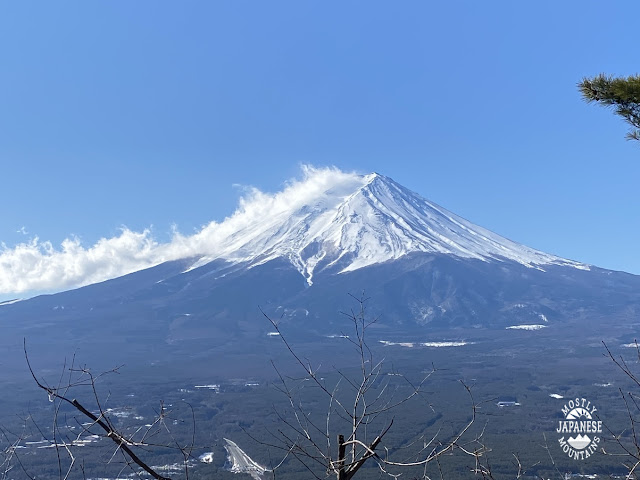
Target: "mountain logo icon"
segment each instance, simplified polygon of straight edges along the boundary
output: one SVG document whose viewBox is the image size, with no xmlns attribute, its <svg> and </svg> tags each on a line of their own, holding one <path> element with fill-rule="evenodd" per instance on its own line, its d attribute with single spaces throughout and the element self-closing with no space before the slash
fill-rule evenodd
<svg viewBox="0 0 640 480">
<path fill-rule="evenodd" d="M 570 400 L 563 406 L 562 411 L 565 420 L 559 421 L 556 432 L 560 434 L 564 434 L 559 440 L 559 444 L 562 451 L 570 457 L 576 460 L 583 460 L 588 458 L 595 453 L 601 440 L 599 436 L 602 432 L 602 421 L 597 419 L 595 415 L 597 408 L 590 403 L 586 398 L 576 398 Z"/>
<path fill-rule="evenodd" d="M 583 436 L 579 434 L 577 437 L 570 437 L 566 442 L 576 450 L 582 450 L 586 448 L 591 444 L 591 440 L 589 436 L 585 435 Z"/>
</svg>

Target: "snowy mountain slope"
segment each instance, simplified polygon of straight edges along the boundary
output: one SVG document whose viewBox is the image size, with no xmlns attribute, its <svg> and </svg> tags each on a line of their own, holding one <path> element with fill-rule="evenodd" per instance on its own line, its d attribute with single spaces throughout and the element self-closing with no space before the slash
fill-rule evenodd
<svg viewBox="0 0 640 480">
<path fill-rule="evenodd" d="M 327 189 L 301 207 L 283 208 L 265 215 L 220 239 L 211 253 L 201 258 L 190 269 L 197 268 L 216 259 L 260 265 L 276 258 L 286 258 L 312 285 L 314 273 L 325 268 L 338 266 L 341 273 L 400 258 L 412 252 L 436 253 L 487 261 L 510 260 L 532 268 L 542 269 L 546 265 L 560 265 L 587 270 L 589 266 L 542 252 L 511 241 L 479 226 L 473 224 L 403 187 L 388 177 L 374 173 L 364 176 L 354 176 Z"/>
</svg>

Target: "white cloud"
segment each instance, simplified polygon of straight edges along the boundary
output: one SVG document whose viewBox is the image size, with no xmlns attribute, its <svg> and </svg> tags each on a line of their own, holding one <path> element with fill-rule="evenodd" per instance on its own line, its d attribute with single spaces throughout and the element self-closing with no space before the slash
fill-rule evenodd
<svg viewBox="0 0 640 480">
<path fill-rule="evenodd" d="M 86 246 L 76 237 L 66 238 L 59 247 L 54 247 L 51 242 L 41 240 L 37 237 L 12 247 L 2 245 L 0 249 L 0 294 L 12 294 L 35 291 L 58 291 L 103 281 L 156 265 L 166 261 L 195 256 L 226 257 L 269 222 L 277 221 L 293 211 L 311 202 L 323 201 L 327 190 L 331 189 L 349 193 L 361 181 L 361 177 L 354 173 L 343 172 L 336 168 L 318 168 L 302 166 L 302 179 L 287 182 L 283 190 L 274 194 L 262 192 L 248 186 L 235 212 L 221 222 L 211 222 L 192 235 L 182 235 L 175 227 L 171 242 L 159 243 L 155 241 L 150 230 L 136 232 L 124 227 L 118 235 L 112 238 L 103 238 L 91 246 Z"/>
<path fill-rule="evenodd" d="M 58 290 L 97 282 L 160 263 L 163 259 L 157 255 L 158 246 L 152 239 L 149 231 L 135 232 L 124 228 L 119 236 L 108 239 L 102 238 L 93 246 L 85 248 L 77 238 L 66 238 L 57 249 L 49 241 L 41 241 L 36 237 L 29 241 L 10 248 L 4 246 L 0 252 L 0 293 L 18 293 L 32 291 Z"/>
</svg>

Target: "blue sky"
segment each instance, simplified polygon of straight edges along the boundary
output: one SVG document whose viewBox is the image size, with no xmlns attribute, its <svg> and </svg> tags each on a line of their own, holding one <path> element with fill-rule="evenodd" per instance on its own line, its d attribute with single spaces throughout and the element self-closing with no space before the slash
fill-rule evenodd
<svg viewBox="0 0 640 480">
<path fill-rule="evenodd" d="M 626 124 L 604 109 L 581 101 L 575 85 L 582 77 L 604 72 L 623 76 L 639 72 L 634 50 L 640 5 L 631 1 L 609 3 L 603 20 L 602 4 L 594 1 L 540 2 L 347 2 L 147 1 L 0 2 L 0 214 L 0 242 L 13 254 L 36 237 L 58 251 L 64 239 L 76 239 L 86 249 L 103 238 L 118 237 L 123 226 L 137 233 L 149 228 L 155 242 L 170 239 L 173 224 L 186 235 L 213 220 L 219 221 L 234 212 L 244 184 L 270 192 L 281 190 L 286 180 L 300 175 L 301 163 L 365 172 L 378 171 L 466 218 L 511 239 L 548 252 L 604 267 L 639 274 L 640 144 L 625 141 Z"/>
</svg>

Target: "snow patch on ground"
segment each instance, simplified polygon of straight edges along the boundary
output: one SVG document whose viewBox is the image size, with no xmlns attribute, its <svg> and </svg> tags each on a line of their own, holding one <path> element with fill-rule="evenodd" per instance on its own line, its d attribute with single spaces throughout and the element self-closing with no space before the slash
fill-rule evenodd
<svg viewBox="0 0 640 480">
<path fill-rule="evenodd" d="M 407 348 L 412 348 L 416 346 L 429 347 L 439 348 L 440 347 L 458 347 L 471 344 L 475 342 L 457 341 L 452 341 L 430 342 L 394 342 L 383 340 L 378 341 L 386 346 L 399 346 Z"/>
<path fill-rule="evenodd" d="M 87 435 L 87 436 L 80 438 L 75 439 L 67 444 L 71 446 L 83 447 L 89 444 L 99 441 L 101 437 L 97 435 Z M 36 447 L 38 449 L 43 449 L 56 448 L 59 446 L 54 443 L 50 444 Z"/>
<path fill-rule="evenodd" d="M 130 408 L 124 407 L 126 408 L 109 408 L 104 412 L 106 413 L 113 416 L 117 418 L 127 418 L 133 415 L 134 411 Z"/>
<path fill-rule="evenodd" d="M 430 347 L 456 347 L 463 346 L 471 344 L 473 344 L 473 342 L 458 341 L 448 341 L 446 342 L 425 342 L 420 344 L 421 346 Z"/>
<path fill-rule="evenodd" d="M 214 459 L 214 453 L 212 452 L 206 452 L 198 457 L 199 461 L 203 462 L 204 463 L 213 463 Z"/>
<path fill-rule="evenodd" d="M 386 346 L 400 346 L 408 348 L 413 348 L 416 344 L 412 342 L 394 342 L 382 340 L 378 341 Z"/>
<path fill-rule="evenodd" d="M 531 331 L 538 330 L 545 328 L 546 328 L 546 325 L 516 325 L 512 326 L 506 327 L 506 329 L 523 330 L 527 330 Z"/>
<path fill-rule="evenodd" d="M 230 471 L 233 473 L 242 473 L 249 474 L 255 480 L 261 480 L 264 473 L 268 471 L 268 469 L 260 465 L 252 459 L 234 442 L 224 437 L 225 444 L 224 447 L 227 452 L 228 460 L 231 465 Z"/>
<path fill-rule="evenodd" d="M 220 385 L 218 384 L 205 384 L 201 385 L 194 385 L 194 388 L 199 389 L 204 389 L 213 390 L 217 392 L 215 393 L 219 392 L 220 388 Z"/>
</svg>

